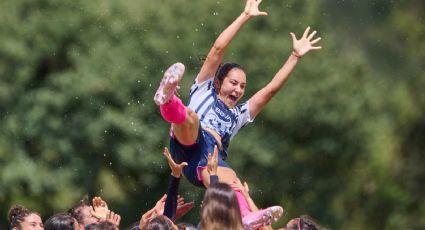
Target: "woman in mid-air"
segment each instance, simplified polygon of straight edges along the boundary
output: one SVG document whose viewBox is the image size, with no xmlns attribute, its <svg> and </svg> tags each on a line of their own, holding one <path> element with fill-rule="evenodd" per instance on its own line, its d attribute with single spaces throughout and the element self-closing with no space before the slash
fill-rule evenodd
<svg viewBox="0 0 425 230">
<path fill-rule="evenodd" d="M 171 123 L 170 140 L 170 148 L 173 159 L 178 163 L 187 162 L 188 166 L 184 168 L 183 173 L 188 180 L 193 184 L 200 187 L 208 187 L 210 183 L 210 176 L 206 168 L 208 160 L 208 153 L 212 153 L 215 145 L 219 148 L 218 177 L 220 182 L 231 184 L 238 179 L 235 172 L 225 161 L 228 155 L 227 149 L 231 140 L 242 127 L 251 122 L 286 82 L 301 57 L 310 51 L 320 49 L 320 46 L 314 46 L 321 38 L 314 38 L 316 31 L 311 32 L 308 26 L 301 38 L 297 39 L 294 33 L 290 33 L 293 43 L 293 50 L 286 61 L 267 85 L 250 97 L 248 101 L 241 104 L 237 104 L 244 94 L 247 83 L 246 73 L 240 65 L 235 63 L 222 63 L 224 53 L 227 47 L 244 24 L 254 17 L 268 15 L 258 9 L 261 0 L 247 0 L 244 11 L 219 35 L 208 54 L 190 90 L 188 105 L 186 107 L 175 94 L 176 89 L 185 71 L 184 65 L 180 63 L 174 64 L 166 70 L 154 98 L 155 103 L 160 106 L 161 115 L 167 122 Z M 271 222 L 280 217 L 283 211 L 281 207 L 276 206 L 252 213 L 244 197 L 240 192 L 236 191 L 239 206 L 245 227 L 256 219 L 261 218 Z"/>
</svg>

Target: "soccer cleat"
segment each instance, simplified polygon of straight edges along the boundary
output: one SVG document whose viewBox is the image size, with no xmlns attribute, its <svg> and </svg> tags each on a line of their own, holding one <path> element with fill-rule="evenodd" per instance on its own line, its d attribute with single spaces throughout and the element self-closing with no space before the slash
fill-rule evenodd
<svg viewBox="0 0 425 230">
<path fill-rule="evenodd" d="M 284 211 L 282 207 L 278 206 L 272 206 L 272 207 L 254 212 L 251 213 L 242 218 L 244 219 L 243 220 L 244 230 L 252 230 L 257 229 L 264 226 L 270 225 L 274 223 L 282 216 Z"/>
<path fill-rule="evenodd" d="M 156 92 L 154 98 L 154 100 L 157 105 L 161 105 L 167 103 L 174 94 L 183 75 L 185 71 L 185 66 L 181 63 L 176 63 L 172 65 L 165 71 L 165 72 L 159 87 Z"/>
</svg>

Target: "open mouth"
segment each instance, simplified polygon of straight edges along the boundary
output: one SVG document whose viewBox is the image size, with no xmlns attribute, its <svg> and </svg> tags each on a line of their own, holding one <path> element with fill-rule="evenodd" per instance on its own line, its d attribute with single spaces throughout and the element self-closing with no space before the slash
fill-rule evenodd
<svg viewBox="0 0 425 230">
<path fill-rule="evenodd" d="M 236 102 L 238 98 L 236 96 L 230 95 L 229 94 L 229 98 L 233 103 L 237 103 Z"/>
</svg>

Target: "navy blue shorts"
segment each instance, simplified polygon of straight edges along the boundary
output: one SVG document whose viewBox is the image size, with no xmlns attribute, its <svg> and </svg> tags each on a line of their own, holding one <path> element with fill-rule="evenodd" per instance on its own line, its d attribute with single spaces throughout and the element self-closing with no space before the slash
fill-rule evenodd
<svg viewBox="0 0 425 230">
<path fill-rule="evenodd" d="M 213 153 L 215 145 L 219 146 L 217 142 L 213 136 L 207 131 L 206 131 L 199 126 L 199 130 L 198 137 L 196 141 L 193 145 L 187 146 L 180 144 L 176 138 L 170 136 L 170 152 L 173 159 L 176 163 L 187 162 L 188 166 L 184 167 L 183 172 L 184 176 L 188 179 L 188 181 L 196 186 L 200 187 L 204 187 L 202 182 L 201 171 L 203 168 L 207 167 L 208 159 L 208 153 Z M 218 165 L 224 167 L 231 168 L 223 159 L 224 154 L 219 150 Z"/>
</svg>

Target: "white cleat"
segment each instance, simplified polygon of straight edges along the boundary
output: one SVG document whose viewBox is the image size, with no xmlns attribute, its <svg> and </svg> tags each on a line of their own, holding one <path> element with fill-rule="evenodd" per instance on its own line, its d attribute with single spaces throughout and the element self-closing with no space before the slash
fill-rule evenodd
<svg viewBox="0 0 425 230">
<path fill-rule="evenodd" d="M 273 224 L 274 223 L 282 216 L 284 211 L 282 207 L 278 206 L 272 206 L 272 207 L 254 212 L 251 213 L 243 217 L 243 222 L 244 230 L 252 230 L 256 229 Z"/>
<path fill-rule="evenodd" d="M 165 72 L 159 87 L 156 92 L 154 98 L 154 100 L 157 105 L 161 105 L 167 103 L 174 94 L 183 75 L 185 71 L 185 67 L 183 64 L 178 62 L 170 66 Z"/>
</svg>

